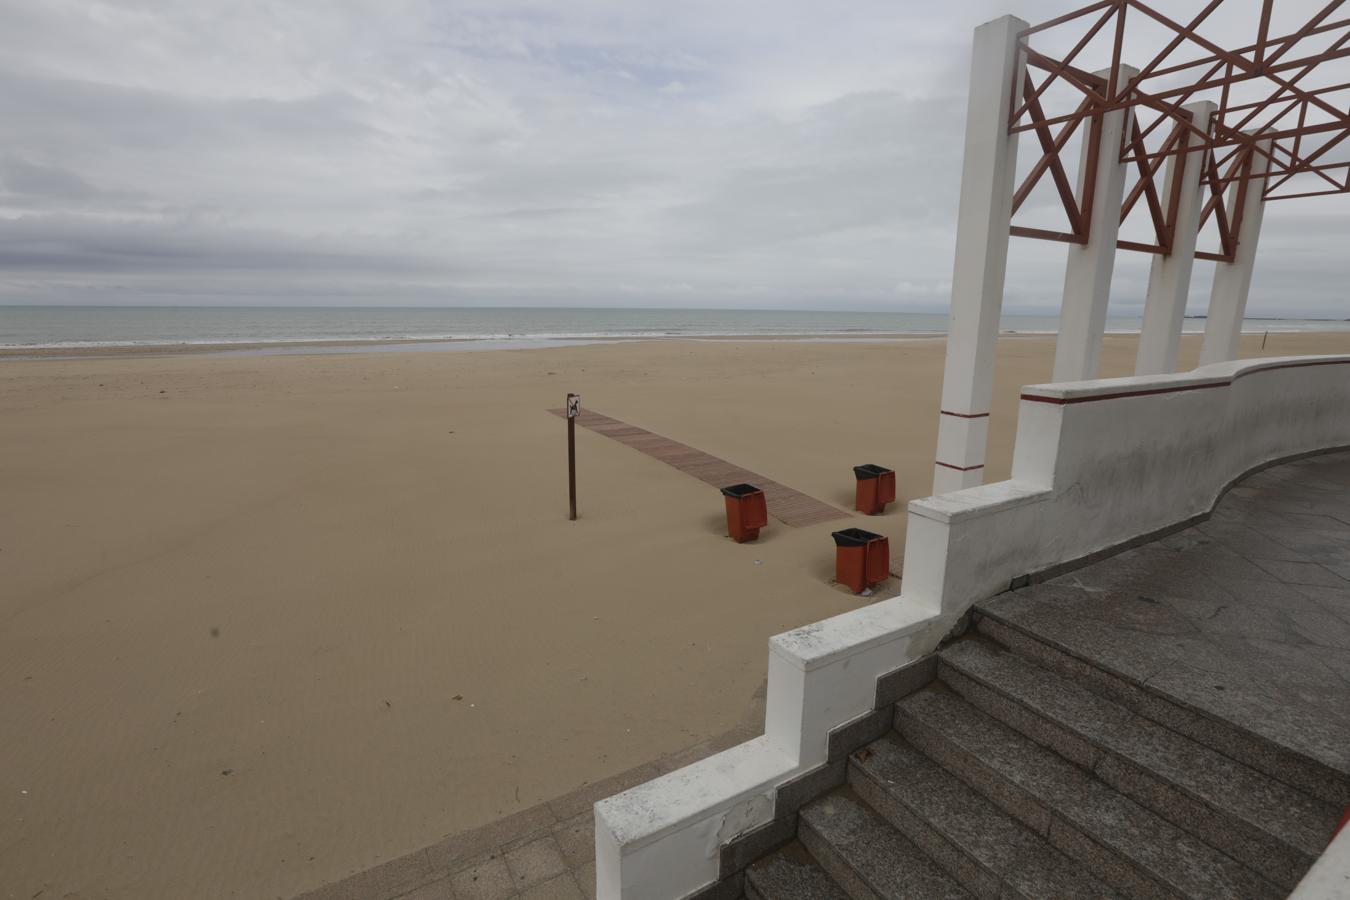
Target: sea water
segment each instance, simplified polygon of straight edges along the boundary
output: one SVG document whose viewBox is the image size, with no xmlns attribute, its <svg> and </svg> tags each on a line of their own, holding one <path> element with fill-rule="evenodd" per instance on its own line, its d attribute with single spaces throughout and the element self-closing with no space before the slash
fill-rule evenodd
<svg viewBox="0 0 1350 900">
<path fill-rule="evenodd" d="M 0 306 L 0 348 L 73 348 L 186 344 L 280 344 L 297 342 L 462 341 L 523 345 L 533 342 L 573 341 L 612 338 L 675 338 L 739 336 L 855 337 L 868 335 L 944 333 L 947 326 L 947 314 L 887 312 L 578 308 L 207 307 L 57 306 Z M 1350 321 L 1249 318 L 1245 331 L 1350 330 Z M 1005 332 L 1055 332 L 1056 317 L 1009 314 L 1000 323 Z M 1139 318 L 1111 318 L 1106 325 L 1109 331 L 1139 331 Z M 1204 319 L 1186 318 L 1185 331 L 1203 331 Z"/>
</svg>

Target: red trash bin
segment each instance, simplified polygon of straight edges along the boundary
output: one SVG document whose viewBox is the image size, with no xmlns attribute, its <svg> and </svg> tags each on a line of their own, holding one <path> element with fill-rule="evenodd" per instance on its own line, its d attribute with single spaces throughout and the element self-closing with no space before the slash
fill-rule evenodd
<svg viewBox="0 0 1350 900">
<path fill-rule="evenodd" d="M 856 479 L 855 506 L 857 510 L 869 515 L 875 515 L 884 512 L 886 505 L 895 500 L 896 496 L 895 475 L 894 471 L 874 464 L 866 464 L 853 467 Z"/>
<path fill-rule="evenodd" d="M 836 581 L 848 587 L 856 594 L 860 594 L 869 587 L 889 578 L 889 542 L 887 537 L 857 528 L 852 528 L 831 533 L 836 545 Z"/>
<path fill-rule="evenodd" d="M 721 492 L 724 496 L 727 520 L 728 535 L 738 543 L 742 543 L 756 540 L 760 529 L 767 525 L 767 504 L 763 491 L 753 485 L 744 483 L 721 488 Z"/>
</svg>

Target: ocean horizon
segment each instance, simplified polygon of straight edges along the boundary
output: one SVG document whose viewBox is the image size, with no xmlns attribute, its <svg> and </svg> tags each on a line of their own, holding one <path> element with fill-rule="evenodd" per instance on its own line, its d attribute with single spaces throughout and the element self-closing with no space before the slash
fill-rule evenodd
<svg viewBox="0 0 1350 900">
<path fill-rule="evenodd" d="M 877 311 L 841 311 L 518 307 L 292 307 L 126 306 L 0 306 L 0 349 L 44 349 L 189 345 L 240 345 L 327 342 L 347 343 L 469 341 L 521 343 L 618 339 L 761 337 L 855 338 L 864 336 L 942 334 L 947 330 L 948 314 Z M 1244 321 L 1244 331 L 1350 331 L 1347 320 L 1251 317 Z M 1057 315 L 1005 314 L 999 327 L 1006 333 L 1056 333 Z M 1107 332 L 1138 332 L 1142 318 L 1113 316 L 1107 320 Z M 1204 317 L 1187 317 L 1182 328 L 1187 332 L 1203 332 Z"/>
</svg>

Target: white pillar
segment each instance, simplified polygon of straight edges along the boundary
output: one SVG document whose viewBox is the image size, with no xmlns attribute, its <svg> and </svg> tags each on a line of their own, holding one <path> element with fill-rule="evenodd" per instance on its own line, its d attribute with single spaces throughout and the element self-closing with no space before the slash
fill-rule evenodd
<svg viewBox="0 0 1350 900">
<path fill-rule="evenodd" d="M 1176 372 L 1178 350 L 1193 267 L 1202 203 L 1200 180 L 1205 160 L 1202 152 L 1187 153 L 1180 185 L 1180 192 L 1170 254 L 1153 257 L 1135 370 L 1136 375 L 1166 374 Z M 1207 133 L 1209 121 L 1217 106 L 1208 100 L 1183 107 L 1192 113 L 1192 125 Z M 1165 209 L 1169 206 L 1177 157 L 1171 157 L 1165 168 L 1165 187 L 1162 201 Z M 1192 132 L 1184 131 L 1185 147 L 1194 148 L 1201 142 Z"/>
<path fill-rule="evenodd" d="M 1008 133 L 1012 99 L 1024 71 L 1017 48 L 1017 36 L 1029 23 L 1008 15 L 975 29 L 957 229 L 957 236 L 933 493 L 938 494 L 982 483 L 995 354 L 1004 285 L 1015 179 L 1017 138 Z"/>
<path fill-rule="evenodd" d="M 1242 211 L 1242 218 L 1236 235 L 1237 245 L 1233 261 L 1217 263 L 1199 363 L 1203 365 L 1237 358 L 1242 324 L 1247 303 L 1263 214 L 1268 156 L 1255 152 L 1250 173 L 1254 176 L 1248 183 Z M 1230 187 L 1229 216 L 1234 214 L 1239 183 Z M 1266 139 L 1258 144 L 1267 154 L 1271 152 L 1272 142 Z"/>
<path fill-rule="evenodd" d="M 1087 134 L 1083 135 L 1079 174 L 1079 197 L 1087 197 L 1090 189 L 1092 198 L 1086 243 L 1069 245 L 1052 380 L 1056 382 L 1084 380 L 1097 377 L 1119 227 L 1126 168 L 1120 160 L 1121 140 L 1127 116 L 1125 108 L 1103 114 L 1096 172 L 1088 172 L 1090 145 Z M 1121 65 L 1118 83 L 1125 84 L 1139 72 L 1136 68 Z M 1111 76 L 1110 69 L 1095 73 L 1106 80 Z"/>
</svg>

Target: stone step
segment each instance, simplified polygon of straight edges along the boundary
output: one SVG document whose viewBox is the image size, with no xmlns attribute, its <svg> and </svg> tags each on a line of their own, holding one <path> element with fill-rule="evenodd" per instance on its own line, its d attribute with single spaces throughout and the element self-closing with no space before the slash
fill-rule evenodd
<svg viewBox="0 0 1350 900">
<path fill-rule="evenodd" d="M 836 884 L 841 885 L 854 900 L 901 900 L 906 897 L 927 900 L 969 900 L 972 895 L 845 786 L 803 807 L 799 814 L 798 838 Z"/>
<path fill-rule="evenodd" d="M 747 900 L 850 900 L 849 896 L 839 887 L 800 844 L 794 841 L 755 862 L 746 869 L 744 888 Z"/>
<path fill-rule="evenodd" d="M 1136 713 L 1318 799 L 1342 807 L 1350 804 L 1350 777 L 1320 761 L 1277 744 L 1233 722 L 1217 718 L 1166 695 L 1100 660 L 1086 661 L 1019 621 L 1021 610 L 1016 592 L 979 603 L 976 609 L 976 630 L 1021 656 L 1066 677 Z"/>
<path fill-rule="evenodd" d="M 940 682 L 905 698 L 896 706 L 896 728 L 907 741 L 987 797 L 1101 880 L 1132 898 L 1180 897 L 1198 900 L 1278 898 L 1287 893 L 1212 847 L 1146 809 L 1063 758 L 971 706 Z"/>
<path fill-rule="evenodd" d="M 1339 810 L 1137 714 L 1075 682 L 1033 664 L 1002 647 L 983 640 L 963 640 L 941 651 L 941 679 L 978 709 L 1090 771 L 1106 784 L 1290 890 L 1325 848 L 1339 817 Z"/>
<path fill-rule="evenodd" d="M 1083 900 L 1119 897 L 1115 892 L 1083 872 L 1082 867 L 946 770 L 893 733 L 851 755 L 848 781 L 857 794 L 974 895 L 982 900 L 1039 900 L 1050 897 Z"/>
</svg>

